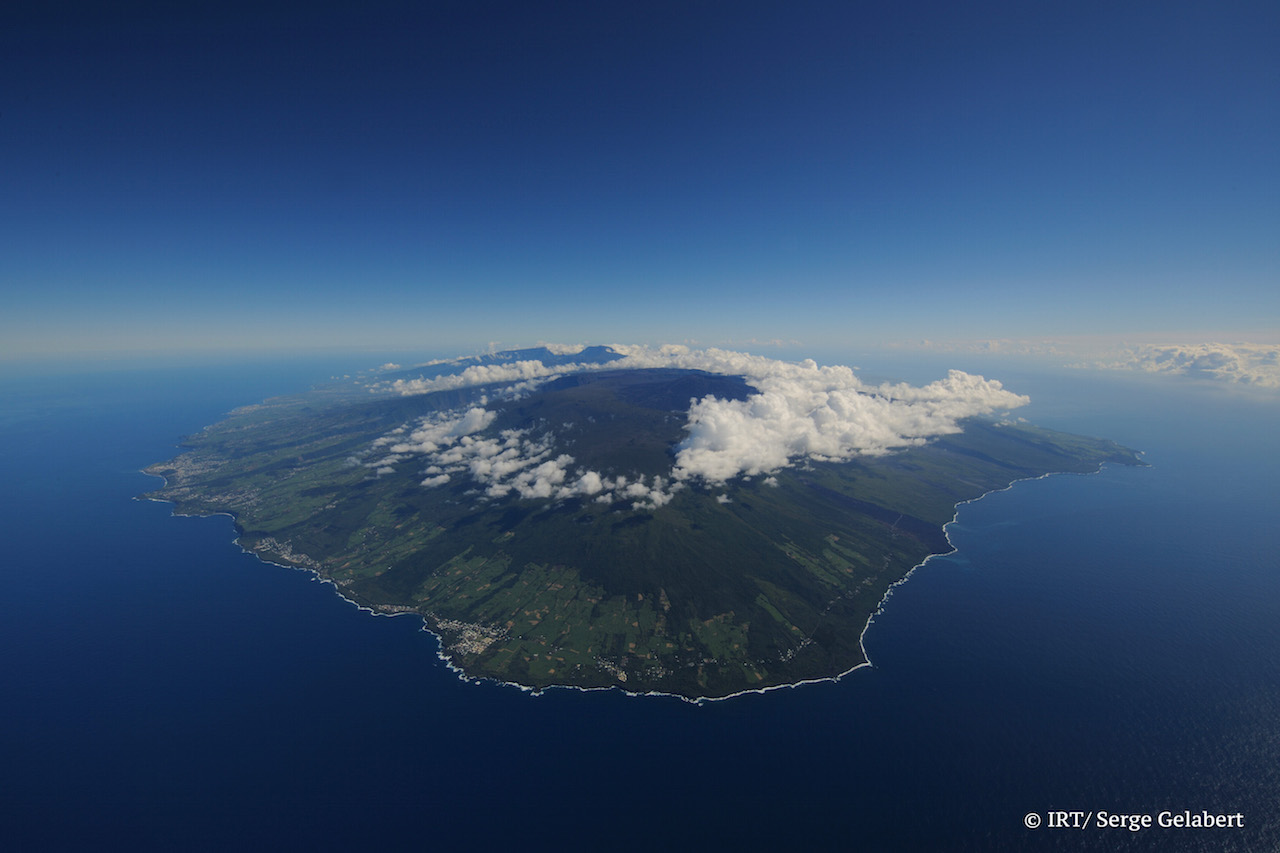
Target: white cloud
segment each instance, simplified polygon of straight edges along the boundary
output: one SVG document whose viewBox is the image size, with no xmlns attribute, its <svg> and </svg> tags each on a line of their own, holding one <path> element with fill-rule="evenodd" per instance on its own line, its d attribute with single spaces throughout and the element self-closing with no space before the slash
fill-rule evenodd
<svg viewBox="0 0 1280 853">
<path fill-rule="evenodd" d="M 1102 368 L 1138 370 L 1156 373 L 1166 373 L 1269 388 L 1280 388 L 1280 345 L 1204 343 L 1195 345 L 1139 345 L 1121 351 L 1110 358 L 1094 365 Z"/>
<path fill-rule="evenodd" d="M 655 509 L 668 503 L 688 482 L 722 484 L 736 477 L 770 473 L 807 460 L 847 460 L 859 455 L 877 455 L 923 443 L 932 437 L 960 431 L 959 420 L 1024 405 L 1029 399 L 1005 390 L 1000 383 L 953 370 L 943 379 L 919 388 L 904 384 L 864 385 L 849 366 L 820 366 L 811 360 L 795 363 L 718 349 L 692 350 L 683 346 L 651 347 L 613 346 L 624 358 L 601 365 L 575 364 L 551 369 L 537 361 L 471 366 L 460 373 L 435 379 L 393 383 L 398 393 L 420 393 L 468 384 L 508 383 L 510 387 L 570 372 L 598 369 L 683 368 L 744 377 L 757 392 L 742 400 L 724 400 L 711 396 L 690 402 L 686 438 L 678 445 L 673 470 L 650 480 L 636 474 L 605 477 L 596 471 L 573 467 L 574 457 L 555 453 L 555 436 L 548 432 L 535 439 L 525 430 L 506 430 L 497 435 L 485 435 L 497 413 L 476 405 L 466 411 L 427 416 L 407 434 L 403 427 L 373 443 L 393 455 L 369 464 L 382 467 L 410 455 L 426 457 L 425 485 L 443 485 L 454 474 L 467 474 L 493 499 L 515 494 L 528 499 L 591 497 L 602 503 L 627 502 L 635 509 Z M 768 477 L 765 484 L 777 486 L 776 478 Z"/>
<path fill-rule="evenodd" d="M 592 470 L 586 470 L 574 485 L 574 489 L 581 494 L 589 496 L 599 494 L 604 488 L 603 481 L 599 473 Z"/>
<path fill-rule="evenodd" d="M 570 345 L 545 342 L 540 341 L 537 345 L 549 351 L 554 355 L 575 355 L 582 352 L 586 348 L 587 344 L 576 344 Z"/>
<path fill-rule="evenodd" d="M 918 341 L 898 347 L 943 352 L 971 353 L 1052 359 L 1070 368 L 1129 370 L 1175 375 L 1262 388 L 1280 389 L 1280 345 L 1241 342 L 1188 344 L 1151 342 L 1152 337 L 1123 344 L 1111 336 L 1079 335 L 1052 339 L 1025 340 L 1005 339 L 970 341 Z"/>
<path fill-rule="evenodd" d="M 559 367 L 547 367 L 539 360 L 522 360 L 510 363 L 472 365 L 458 373 L 439 376 L 428 379 L 422 378 L 408 380 L 400 379 L 374 387 L 378 389 L 389 387 L 392 391 L 406 396 L 467 387 L 500 383 L 524 383 L 524 390 L 535 388 L 539 381 L 546 381 L 566 372 L 571 372 L 575 369 L 582 369 L 582 365 L 571 365 Z"/>
<path fill-rule="evenodd" d="M 458 439 L 483 430 L 496 418 L 496 412 L 491 412 L 479 407 L 473 407 L 458 417 L 448 417 L 451 413 L 426 419 L 408 436 L 407 440 L 391 443 L 390 450 L 392 454 L 423 453 L 432 453 L 443 447 L 452 446 Z M 378 441 L 385 442 L 385 438 Z"/>
<path fill-rule="evenodd" d="M 680 367 L 743 376 L 760 392 L 740 402 L 708 398 L 695 402 L 689 410 L 689 437 L 679 446 L 674 474 L 677 479 L 699 478 L 713 482 L 774 471 L 804 457 L 819 460 L 846 460 L 858 455 L 876 455 L 922 443 L 931 437 L 959 431 L 958 420 L 1025 405 L 1030 399 L 1003 389 L 1001 383 L 953 370 L 947 378 L 919 388 L 904 384 L 865 386 L 848 366 L 820 366 L 811 360 L 794 363 L 741 353 L 713 349 L 695 351 L 682 347 L 613 347 L 628 356 L 614 367 Z"/>
</svg>

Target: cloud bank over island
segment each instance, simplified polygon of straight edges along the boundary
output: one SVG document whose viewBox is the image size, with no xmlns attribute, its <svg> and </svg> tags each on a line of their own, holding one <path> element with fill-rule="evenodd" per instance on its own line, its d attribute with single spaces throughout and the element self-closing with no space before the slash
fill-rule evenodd
<svg viewBox="0 0 1280 853">
<path fill-rule="evenodd" d="M 736 478 L 763 475 L 810 461 L 846 461 L 859 456 L 876 456 L 922 444 L 937 436 L 959 432 L 961 419 L 1005 411 L 1029 403 L 1029 398 L 1005 390 L 1000 382 L 953 370 L 945 378 L 920 387 L 904 384 L 866 385 L 848 366 L 821 366 L 811 360 L 788 362 L 729 350 L 612 345 L 619 358 L 603 363 L 573 362 L 551 366 L 530 359 L 492 364 L 475 364 L 448 375 L 380 383 L 375 390 L 407 395 L 485 385 L 480 406 L 429 415 L 378 440 L 371 451 L 377 458 L 361 463 L 384 475 L 409 460 L 423 466 L 423 487 L 435 487 L 465 476 L 489 499 L 515 495 L 529 499 L 589 498 L 605 503 L 628 501 L 637 509 L 658 508 L 690 484 L 719 487 Z M 585 370 L 686 369 L 743 377 L 755 392 L 743 400 L 726 400 L 711 396 L 689 401 L 685 439 L 676 447 L 673 468 L 664 476 L 619 475 L 611 477 L 577 466 L 571 453 L 558 452 L 552 432 L 534 436 L 529 430 L 506 430 L 488 434 L 502 400 L 521 396 L 557 377 Z M 557 355 L 573 355 L 578 349 L 561 347 Z"/>
<path fill-rule="evenodd" d="M 483 364 L 470 366 L 458 373 L 429 378 L 399 379 L 390 382 L 388 387 L 395 392 L 405 396 L 490 384 L 509 383 L 511 387 L 504 390 L 517 393 L 533 389 L 543 382 L 574 371 L 562 366 L 550 367 L 537 360 L 522 360 L 504 364 Z M 570 365 L 581 370 L 594 365 Z"/>
</svg>

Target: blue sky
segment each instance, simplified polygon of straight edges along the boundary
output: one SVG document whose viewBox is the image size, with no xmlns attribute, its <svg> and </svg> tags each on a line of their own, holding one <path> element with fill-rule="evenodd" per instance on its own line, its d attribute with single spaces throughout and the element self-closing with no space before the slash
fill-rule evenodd
<svg viewBox="0 0 1280 853">
<path fill-rule="evenodd" d="M 1 358 L 92 352 L 327 347 L 440 349 L 542 340 L 729 343 L 776 338 L 821 347 L 920 340 L 1067 337 L 1275 340 L 1280 321 L 1280 6 L 1269 3 L 647 3 L 28 3 L 0 12 L 0 153 Z"/>
</svg>

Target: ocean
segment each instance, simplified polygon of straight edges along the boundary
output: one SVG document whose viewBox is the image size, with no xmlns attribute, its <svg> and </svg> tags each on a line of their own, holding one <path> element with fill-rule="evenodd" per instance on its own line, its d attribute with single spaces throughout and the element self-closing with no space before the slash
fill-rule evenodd
<svg viewBox="0 0 1280 853">
<path fill-rule="evenodd" d="M 695 706 L 675 699 L 555 690 L 540 694 L 460 680 L 437 659 L 435 642 L 412 617 L 371 617 L 304 573 L 261 563 L 235 546 L 230 518 L 174 518 L 169 505 L 133 499 L 158 483 L 138 470 L 174 454 L 176 441 L 236 407 L 380 362 L 344 360 L 34 371 L 8 368 L 0 380 L 0 499 L 8 554 L 3 563 L 0 677 L 0 845 L 12 850 L 289 848 L 679 850 L 1271 850 L 1280 848 L 1280 492 L 1280 397 L 1167 377 L 1033 368 L 999 361 L 873 367 L 918 382 L 952 365 L 999 378 L 1034 402 L 1018 414 L 1045 426 L 1111 438 L 1144 451 L 1151 468 L 1108 467 L 1095 476 L 1063 475 L 1027 482 L 961 507 L 949 533 L 958 552 L 930 560 L 894 591 L 864 638 L 873 665 L 831 682 Z M 1241 814 L 1242 828 L 1160 828 L 1159 815 Z M 1098 813 L 1151 816 L 1149 828 L 1098 828 Z"/>
</svg>

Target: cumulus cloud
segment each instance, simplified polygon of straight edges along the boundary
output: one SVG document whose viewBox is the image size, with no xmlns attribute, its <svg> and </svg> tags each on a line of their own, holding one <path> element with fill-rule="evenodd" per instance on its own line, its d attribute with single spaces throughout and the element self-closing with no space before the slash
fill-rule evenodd
<svg viewBox="0 0 1280 853">
<path fill-rule="evenodd" d="M 1095 366 L 1111 369 L 1126 369 L 1157 373 L 1166 373 L 1269 388 L 1280 388 L 1280 345 L 1204 343 L 1195 345 L 1140 345 L 1126 349 L 1107 360 L 1098 362 Z"/>
<path fill-rule="evenodd" d="M 388 384 L 391 390 L 402 395 L 414 395 L 474 386 L 502 383 L 522 385 L 524 390 L 534 388 L 539 381 L 545 381 L 583 366 L 573 365 L 557 367 L 547 367 L 539 360 L 522 360 L 510 363 L 472 365 L 458 373 L 429 378 L 399 379 Z"/>
<path fill-rule="evenodd" d="M 572 497 L 591 498 L 604 504 L 622 500 L 636 509 L 653 509 L 666 504 L 683 485 L 658 476 L 648 480 L 642 475 L 606 477 L 593 470 L 573 467 L 574 457 L 565 453 L 556 454 L 554 434 L 532 437 L 529 430 L 502 430 L 495 436 L 475 435 L 490 424 L 497 413 L 474 408 L 459 416 L 437 415 L 425 417 L 405 441 L 379 439 L 374 445 L 390 450 L 393 454 L 365 464 L 381 476 L 395 471 L 394 465 L 408 458 L 427 459 L 420 485 L 430 488 L 450 483 L 455 475 L 465 476 L 481 487 L 484 496 L 495 499 L 514 495 L 524 499 L 561 500 Z"/>
<path fill-rule="evenodd" d="M 727 401 L 709 397 L 695 402 L 689 412 L 689 437 L 679 446 L 674 476 L 681 480 L 693 477 L 721 483 L 734 477 L 775 471 L 802 457 L 822 461 L 847 460 L 859 455 L 877 455 L 926 442 L 927 438 L 960 431 L 959 419 L 1024 405 L 1029 399 L 1004 390 L 1000 383 L 952 370 L 947 378 L 920 388 L 904 385 L 885 385 L 866 389 L 850 371 L 819 368 L 811 362 L 797 370 L 790 366 L 754 379 L 761 393 L 740 401 Z"/>
<path fill-rule="evenodd" d="M 675 464 L 666 476 L 606 475 L 575 466 L 572 455 L 557 452 L 553 432 L 534 436 L 527 430 L 505 430 L 496 435 L 487 434 L 497 414 L 481 406 L 427 417 L 411 428 L 400 428 L 374 443 L 390 455 L 368 464 L 383 470 L 409 456 L 426 460 L 424 487 L 440 486 L 459 473 L 469 476 L 490 499 L 514 495 L 529 499 L 591 498 L 602 503 L 623 502 L 638 510 L 662 507 L 689 483 L 721 485 L 734 478 L 768 474 L 804 461 L 844 461 L 860 455 L 879 455 L 926 442 L 930 437 L 959 432 L 961 419 L 1014 408 L 1030 401 L 1004 389 L 999 382 L 957 371 L 923 387 L 900 384 L 864 385 L 849 366 L 821 366 L 811 360 L 795 363 L 719 349 L 693 350 L 683 346 L 651 347 L 614 346 L 624 358 L 605 364 L 572 364 L 549 368 L 537 361 L 472 366 L 450 376 L 394 383 L 393 391 L 410 393 L 503 382 L 513 386 L 566 373 L 598 369 L 684 368 L 744 377 L 756 392 L 744 400 L 724 400 L 711 396 L 689 402 L 685 438 L 676 449 Z M 776 477 L 763 482 L 777 486 Z"/>
<path fill-rule="evenodd" d="M 539 341 L 537 345 L 556 355 L 575 355 L 582 352 L 586 348 L 586 344 L 562 344 L 550 342 Z"/>
<path fill-rule="evenodd" d="M 432 453 L 443 447 L 451 446 L 461 438 L 483 430 L 496 418 L 496 413 L 480 407 L 473 407 L 460 415 L 452 413 L 425 419 L 404 439 L 402 430 L 397 430 L 375 442 L 375 447 L 388 445 L 391 454 Z"/>
<path fill-rule="evenodd" d="M 673 477 L 679 481 L 697 479 L 720 483 L 738 476 L 773 472 L 803 458 L 818 460 L 847 460 L 859 455 L 878 455 L 923 443 L 932 437 L 960 431 L 959 420 L 1013 408 L 1029 403 L 1029 398 L 1006 391 L 999 382 L 953 370 L 946 378 L 922 387 L 899 384 L 865 385 L 847 366 L 820 366 L 810 359 L 796 363 L 719 349 L 693 350 L 679 345 L 656 348 L 613 346 L 626 357 L 610 366 L 615 368 L 674 367 L 743 376 L 759 393 L 738 402 L 708 397 L 693 403 L 689 411 L 688 436 L 679 446 Z"/>
</svg>

